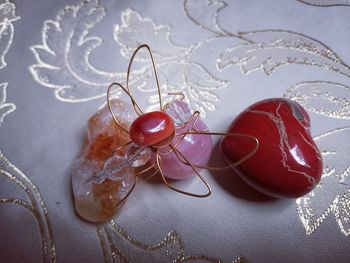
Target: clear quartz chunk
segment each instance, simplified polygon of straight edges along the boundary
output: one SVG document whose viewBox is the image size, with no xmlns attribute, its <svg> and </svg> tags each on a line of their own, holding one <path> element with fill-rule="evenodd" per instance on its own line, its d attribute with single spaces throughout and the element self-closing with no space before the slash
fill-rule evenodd
<svg viewBox="0 0 350 263">
<path fill-rule="evenodd" d="M 181 100 L 175 100 L 165 105 L 165 112 L 170 116 L 171 116 L 176 126 L 180 126 L 186 124 L 184 123 L 188 122 L 191 116 L 191 110 L 189 106 L 185 101 Z"/>
<path fill-rule="evenodd" d="M 123 182 L 129 178 L 129 174 L 132 173 L 132 168 L 137 168 L 143 166 L 151 160 L 152 154 L 152 150 L 146 146 L 142 148 L 133 144 L 126 149 L 126 155 L 115 155 L 105 161 L 102 169 L 98 171 L 92 176 L 87 180 L 97 183 L 101 183 L 107 179 L 113 181 L 119 181 Z"/>
<path fill-rule="evenodd" d="M 135 169 L 130 161 L 130 156 L 123 151 L 115 153 L 115 149 L 123 145 L 129 141 L 129 135 L 116 125 L 109 111 L 107 105 L 88 120 L 88 134 L 86 142 L 80 154 L 73 167 L 72 176 L 72 184 L 76 211 L 80 216 L 88 221 L 95 222 L 103 222 L 109 220 L 118 210 L 123 200 L 132 190 L 135 183 Z M 136 117 L 132 106 L 120 100 L 112 100 L 111 102 L 113 111 L 123 126 L 127 129 Z"/>
<path fill-rule="evenodd" d="M 127 153 L 128 157 L 130 161 L 130 165 L 135 168 L 140 167 L 144 165 L 151 160 L 152 156 L 152 150 L 148 147 L 140 147 L 134 144 L 133 144 L 128 148 Z"/>
</svg>

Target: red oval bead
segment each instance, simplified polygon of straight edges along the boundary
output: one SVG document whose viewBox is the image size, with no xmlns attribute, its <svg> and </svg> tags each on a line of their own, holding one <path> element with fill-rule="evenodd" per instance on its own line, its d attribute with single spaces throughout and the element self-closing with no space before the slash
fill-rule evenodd
<svg viewBox="0 0 350 263">
<path fill-rule="evenodd" d="M 259 141 L 259 147 L 256 153 L 249 159 L 234 169 L 240 176 L 245 181 L 254 188 L 268 195 L 279 198 L 284 197 L 299 197 L 311 191 L 319 181 L 322 173 L 322 162 L 321 155 L 310 134 L 310 118 L 304 109 L 298 104 L 290 100 L 282 99 L 268 99 L 252 105 L 242 112 L 233 122 L 230 127 L 228 132 L 245 134 L 255 136 Z M 223 153 L 230 162 L 236 162 L 254 148 L 254 143 L 244 138 L 225 137 L 221 144 L 221 149 Z"/>
<path fill-rule="evenodd" d="M 168 145 L 171 141 L 174 135 L 175 130 L 174 123 L 171 117 L 167 113 L 155 111 L 144 114 L 135 119 L 135 120 L 130 127 L 130 137 L 132 142 L 140 146 L 157 146 L 159 147 Z"/>
</svg>

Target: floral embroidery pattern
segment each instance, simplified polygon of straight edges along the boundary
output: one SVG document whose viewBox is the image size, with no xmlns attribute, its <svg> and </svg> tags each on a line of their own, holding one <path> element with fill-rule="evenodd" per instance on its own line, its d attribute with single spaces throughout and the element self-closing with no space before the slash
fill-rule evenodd
<svg viewBox="0 0 350 263">
<path fill-rule="evenodd" d="M 45 21 L 42 32 L 43 44 L 30 47 L 38 63 L 30 67 L 33 78 L 42 85 L 54 89 L 57 99 L 67 102 L 80 102 L 105 97 L 107 85 L 113 81 L 124 83 L 127 75 L 123 72 L 108 72 L 94 67 L 90 62 L 90 56 L 93 51 L 102 44 L 103 40 L 95 36 L 89 36 L 89 32 L 107 15 L 105 9 L 99 6 L 97 1 L 91 0 L 82 3 L 76 6 L 68 6 L 56 16 L 56 20 L 49 20 Z M 171 27 L 164 25 L 156 25 L 150 18 L 144 18 L 136 12 L 127 8 L 122 14 L 121 23 L 114 26 L 114 39 L 121 48 L 121 55 L 128 60 L 132 51 L 143 42 L 152 46 L 156 58 L 160 82 L 165 96 L 170 92 L 183 92 L 192 108 L 199 109 L 204 116 L 206 110 L 215 110 L 219 97 L 214 93 L 216 89 L 227 87 L 228 82 L 215 77 L 201 65 L 189 60 L 195 46 L 185 47 L 177 46 L 170 41 Z M 149 100 L 150 106 L 148 110 L 153 109 L 156 105 L 155 89 L 151 66 L 148 60 L 141 54 L 137 60 L 144 62 L 144 66 L 132 72 L 131 84 L 143 92 L 151 94 Z"/>
<path fill-rule="evenodd" d="M 36 187 L 26 175 L 6 158 L 0 149 L 0 178 L 2 179 L 9 180 L 26 194 L 26 199 L 0 197 L 0 206 L 5 205 L 12 205 L 19 206 L 31 213 L 39 226 L 39 233 L 41 237 L 41 246 L 43 253 L 43 261 L 56 263 L 56 251 L 46 205 L 39 191 Z M 8 65 L 5 60 L 5 57 L 11 46 L 14 33 L 14 25 L 11 23 L 21 18 L 15 15 L 16 5 L 8 1 L 0 4 L 0 70 Z M 5 117 L 16 109 L 15 103 L 8 103 L 7 101 L 6 90 L 9 83 L 0 83 L 0 127 Z M 1 222 L 5 227 L 7 222 Z"/>
<path fill-rule="evenodd" d="M 4 68 L 7 64 L 6 65 L 5 57 L 12 43 L 14 33 L 14 29 L 13 22 L 21 18 L 15 15 L 15 4 L 14 4 L 8 1 L 10 0 L 5 0 L 4 2 L 0 3 L 0 69 Z"/>
<path fill-rule="evenodd" d="M 179 234 L 174 231 L 169 232 L 167 236 L 163 240 L 158 243 L 149 245 L 141 242 L 125 232 L 113 219 L 110 224 L 103 227 L 97 227 L 97 231 L 102 249 L 104 252 L 105 262 L 109 262 L 109 258 L 113 262 L 132 262 L 137 261 L 138 258 L 142 258 L 146 262 L 154 262 L 157 258 L 161 258 L 167 262 L 173 262 L 177 263 L 182 262 L 203 262 L 218 263 L 224 261 L 203 255 L 186 255 L 185 250 L 185 246 L 183 241 Z M 249 263 L 244 257 L 238 257 L 231 262 L 236 263 Z M 128 258 L 123 252 L 123 251 L 131 248 L 133 249 L 133 253 L 130 253 Z"/>
<path fill-rule="evenodd" d="M 337 83 L 325 81 L 310 81 L 306 82 L 302 82 L 294 85 L 285 92 L 284 96 L 290 98 L 299 103 L 305 108 L 311 112 L 323 115 L 328 117 L 340 119 L 350 119 L 350 87 Z"/>
<path fill-rule="evenodd" d="M 348 237 L 350 234 L 350 180 L 350 160 L 348 155 L 350 148 L 349 140 L 350 136 L 350 127 L 346 127 L 337 129 L 315 137 L 316 142 L 321 151 L 324 164 L 322 179 L 319 185 L 311 192 L 305 196 L 296 200 L 298 214 L 306 230 L 307 235 L 313 233 L 330 214 L 334 216 L 342 233 Z M 341 143 L 336 143 L 340 141 Z"/>
</svg>

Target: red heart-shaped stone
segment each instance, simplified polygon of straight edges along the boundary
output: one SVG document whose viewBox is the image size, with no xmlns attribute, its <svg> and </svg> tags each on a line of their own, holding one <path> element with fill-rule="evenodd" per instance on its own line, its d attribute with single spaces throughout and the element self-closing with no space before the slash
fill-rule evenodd
<svg viewBox="0 0 350 263">
<path fill-rule="evenodd" d="M 311 191 L 317 184 L 321 178 L 322 170 L 322 160 L 321 155 L 310 133 L 310 119 L 306 111 L 297 103 L 286 99 L 277 98 L 260 101 L 254 104 L 242 112 L 232 123 L 228 131 L 230 133 L 239 133 L 254 136 L 259 140 L 259 147 L 256 153 L 252 157 L 235 168 L 234 169 L 240 176 L 245 181 L 254 188 L 263 193 L 277 198 L 288 197 L 299 197 L 304 195 Z M 230 137 L 228 136 L 222 140 L 221 147 L 222 152 L 229 162 L 235 162 L 241 159 L 253 149 L 255 145 L 252 141 L 245 138 Z"/>
</svg>

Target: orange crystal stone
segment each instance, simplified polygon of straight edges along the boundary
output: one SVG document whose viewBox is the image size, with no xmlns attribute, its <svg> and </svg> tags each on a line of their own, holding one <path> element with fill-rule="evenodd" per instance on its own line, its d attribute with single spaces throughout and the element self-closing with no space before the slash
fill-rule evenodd
<svg viewBox="0 0 350 263">
<path fill-rule="evenodd" d="M 95 222 L 103 222 L 109 220 L 118 210 L 121 201 L 131 189 L 135 182 L 134 167 L 124 167 L 120 172 L 113 174 L 112 180 L 107 178 L 101 182 L 94 180 L 98 173 L 104 170 L 104 166 L 107 160 L 113 156 L 113 151 L 130 140 L 129 135 L 116 125 L 109 111 L 107 106 L 105 106 L 88 120 L 88 132 L 86 142 L 73 168 L 72 181 L 76 212 L 83 218 L 88 221 Z M 111 103 L 113 111 L 117 116 L 124 128 L 129 129 L 130 124 L 137 117 L 130 105 L 120 100 L 112 100 Z"/>
</svg>

